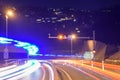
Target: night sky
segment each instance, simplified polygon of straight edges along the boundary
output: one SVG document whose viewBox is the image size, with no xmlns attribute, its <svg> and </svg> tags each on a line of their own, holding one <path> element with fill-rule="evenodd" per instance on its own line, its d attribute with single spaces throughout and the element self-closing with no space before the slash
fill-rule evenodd
<svg viewBox="0 0 120 80">
<path fill-rule="evenodd" d="M 3 5 L 8 4 L 6 5 L 10 4 L 8 5 L 19 6 L 30 6 L 33 7 L 31 6 L 46 7 L 72 7 L 84 9 L 97 9 L 101 8 L 106 7 L 117 4 L 120 4 L 120 1 L 118 0 L 1 0 L 0 3 L 0 5 Z"/>
<path fill-rule="evenodd" d="M 112 17 L 109 18 L 107 15 L 106 18 L 104 18 L 100 17 L 100 20 L 95 21 L 101 25 L 96 24 L 94 25 L 93 25 L 92 29 L 96 30 L 96 40 L 104 42 L 107 44 L 120 44 L 120 35 L 119 37 L 120 31 L 120 13 L 120 9 L 119 11 L 120 7 L 119 4 L 120 6 L 120 0 L 0 0 L 0 7 L 3 6 L 1 7 L 11 6 L 16 8 L 27 7 L 36 7 L 57 8 L 75 8 L 80 9 L 93 10 L 97 12 L 98 10 L 106 8 L 110 8 L 117 5 L 119 8 L 118 9 L 116 9 L 116 13 L 114 12 Z M 56 43 L 60 41 L 54 40 L 50 40 L 49 41 L 47 32 L 48 33 L 50 29 L 42 30 L 46 27 L 40 27 L 42 28 L 36 27 L 35 29 L 35 26 L 45 26 L 43 25 L 27 23 L 22 23 L 22 17 L 18 19 L 20 20 L 16 20 L 16 26 L 14 23 L 14 28 L 15 29 L 10 29 L 8 30 L 12 32 L 12 30 L 14 31 L 16 28 L 16 32 L 15 33 L 11 33 L 9 36 L 12 38 L 25 41 L 28 42 L 34 43 L 39 46 L 44 46 L 43 48 L 45 48 L 45 46 L 50 46 L 52 45 L 53 47 L 53 41 L 57 41 Z M 116 20 L 118 21 L 117 26 L 113 26 L 111 25 L 115 22 L 113 21 Z M 13 25 L 12 23 L 8 25 Z M 69 42 L 66 44 L 69 45 Z M 3 24 L 2 24 L 1 26 L 5 25 Z M 24 26 L 24 27 L 22 26 L 23 24 Z M 19 32 L 20 30 L 22 32 Z M 30 27 L 25 27 L 28 26 Z M 4 21 L 2 22 L 4 23 Z M 19 31 L 17 31 L 18 29 Z M 42 32 L 43 30 L 43 34 Z M 82 30 L 81 32 L 83 32 Z M 40 33 L 41 31 L 41 35 Z M 1 33 L 0 35 L 2 35 Z M 56 33 L 55 35 L 57 35 Z M 114 16 L 115 15 L 117 16 Z M 103 20 L 104 19 L 106 20 Z M 112 20 L 109 20 L 110 19 Z"/>
</svg>

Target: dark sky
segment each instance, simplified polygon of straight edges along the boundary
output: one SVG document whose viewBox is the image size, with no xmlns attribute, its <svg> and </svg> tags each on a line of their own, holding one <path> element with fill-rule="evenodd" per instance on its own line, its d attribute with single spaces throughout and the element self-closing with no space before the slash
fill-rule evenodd
<svg viewBox="0 0 120 80">
<path fill-rule="evenodd" d="M 50 7 L 48 8 L 52 7 L 54 8 L 59 7 L 63 8 L 66 7 L 70 7 L 83 9 L 87 9 L 98 10 L 98 9 L 110 7 L 114 5 L 120 5 L 120 0 L 0 0 L 0 6 L 6 7 L 7 6 L 22 7 Z M 48 41 L 43 39 L 43 38 L 48 39 L 48 35 L 46 33 L 45 36 L 41 36 L 37 34 L 41 32 L 40 31 L 39 28 L 35 27 L 37 28 L 31 27 L 31 30 L 30 27 L 28 29 L 28 25 L 26 23 L 24 29 L 23 28 L 21 25 L 22 25 L 24 24 L 19 25 L 15 25 L 13 26 L 17 26 L 15 28 L 10 30 L 9 28 L 9 32 L 15 29 L 16 29 L 16 33 L 12 34 L 11 34 L 14 39 L 16 39 L 16 35 L 18 37 L 19 37 L 18 40 L 23 39 L 28 39 L 25 41 L 31 41 L 31 43 L 37 42 L 34 44 L 38 44 L 37 45 L 42 42 L 43 42 L 44 47 L 45 46 L 49 46 L 48 45 L 46 42 Z M 96 33 L 98 37 L 104 40 L 107 39 L 107 41 L 112 41 L 115 40 L 114 42 L 120 42 L 117 36 L 116 35 L 120 34 L 119 32 L 119 28 L 117 26 L 116 31 L 114 30 L 113 32 L 113 28 L 114 26 L 109 28 L 110 27 L 105 28 L 106 26 L 110 26 L 109 24 L 105 26 L 104 24 L 100 24 L 99 30 L 98 28 L 99 27 L 95 25 L 96 28 Z M 110 35 L 114 36 L 114 38 L 116 37 L 116 39 L 112 39 L 110 40 L 109 39 L 111 36 Z M 29 37 L 24 36 L 24 31 L 26 35 L 29 35 Z M 102 23 L 102 20 L 103 22 L 102 17 L 100 21 L 98 19 L 99 23 L 101 21 Z M 15 34 L 18 32 L 21 31 L 20 34 Z M 108 34 L 108 28 L 109 30 L 110 31 Z M 106 19 L 105 21 L 104 19 L 104 22 L 108 20 Z M 29 32 L 26 31 L 29 29 L 29 31 Z M 51 42 L 52 46 L 53 46 L 53 42 L 52 44 Z M 20 31 L 17 31 L 18 29 Z M 97 32 L 98 29 L 99 32 Z M 102 35 L 100 34 L 103 33 Z M 29 25 L 31 25 L 30 23 Z M 21 35 L 19 36 L 17 35 Z M 52 42 L 52 40 L 50 41 Z M 36 31 L 33 31 L 34 30 Z"/>
<path fill-rule="evenodd" d="M 120 0 L 1 0 L 0 3 L 0 5 L 4 5 L 7 4 L 11 5 L 12 4 L 14 6 L 32 6 L 47 7 L 73 7 L 77 8 L 92 9 L 98 9 L 104 7 L 108 7 L 112 5 L 119 4 L 120 4 Z"/>
</svg>

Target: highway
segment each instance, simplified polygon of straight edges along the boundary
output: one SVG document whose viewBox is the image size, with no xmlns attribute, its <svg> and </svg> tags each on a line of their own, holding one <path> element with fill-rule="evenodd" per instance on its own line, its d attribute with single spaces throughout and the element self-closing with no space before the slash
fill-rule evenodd
<svg viewBox="0 0 120 80">
<path fill-rule="evenodd" d="M 84 63 L 80 63 L 83 61 L 79 60 L 47 60 L 29 60 L 27 61 L 20 61 L 23 63 L 14 63 L 7 66 L 1 67 L 0 68 L 0 80 L 119 80 L 120 78 L 119 76 L 120 72 L 119 68 L 120 66 L 108 64 L 105 64 L 105 70 L 101 69 L 101 63 L 95 62 L 94 61 L 94 66 L 90 66 L 92 65 L 87 61 L 84 61 Z M 117 73 L 116 71 L 117 69 Z"/>
<path fill-rule="evenodd" d="M 70 64 L 56 64 L 57 69 L 60 77 L 61 79 L 62 80 L 113 80 L 109 78 L 104 76 L 105 75 L 100 75 L 90 70 L 88 70 L 84 68 L 80 67 L 76 67 Z"/>
<path fill-rule="evenodd" d="M 50 80 L 50 76 L 51 76 L 48 69 L 44 66 L 41 66 L 41 67 L 29 75 L 26 76 L 18 80 Z"/>
<path fill-rule="evenodd" d="M 58 73 L 60 78 L 62 79 L 60 80 L 119 80 L 120 78 L 119 76 L 120 72 L 119 68 L 120 66 L 116 65 L 109 64 L 105 64 L 105 68 L 104 71 L 101 67 L 100 69 L 100 64 L 102 63 L 94 62 L 94 66 L 91 66 L 91 64 L 81 63 L 81 60 L 55 60 L 57 61 L 53 61 L 54 65 L 56 66 L 57 70 Z M 117 72 L 114 71 L 118 70 L 117 71 Z M 99 63 L 99 67 L 98 65 Z M 119 69 L 116 69 L 117 68 Z"/>
<path fill-rule="evenodd" d="M 53 69 L 50 64 L 50 63 L 46 61 L 41 61 L 43 62 L 36 60 L 30 60 L 26 62 L 22 61 L 21 60 L 22 64 L 15 63 L 7 66 L 1 67 L 0 68 L 0 75 L 1 73 L 0 77 L 0 80 L 54 80 L 54 73 Z M 7 64 L 9 64 L 8 62 Z"/>
<path fill-rule="evenodd" d="M 67 66 L 63 65 L 65 66 L 60 65 L 56 66 L 58 67 L 58 70 L 61 80 L 75 80 L 73 79 L 77 80 L 81 80 L 79 79 L 85 80 L 89 80 L 87 79 L 92 80 L 98 80 L 100 79 L 96 77 L 91 75 L 91 74 L 88 73 L 82 70 L 69 65 L 70 66 Z"/>
</svg>

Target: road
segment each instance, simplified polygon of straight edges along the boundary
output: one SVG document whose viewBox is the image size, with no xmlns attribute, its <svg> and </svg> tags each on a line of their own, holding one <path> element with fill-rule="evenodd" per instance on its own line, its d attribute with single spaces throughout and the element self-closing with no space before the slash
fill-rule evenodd
<svg viewBox="0 0 120 80">
<path fill-rule="evenodd" d="M 0 67 L 0 80 L 118 80 L 120 79 L 119 74 L 120 74 L 119 71 L 120 71 L 119 68 L 120 66 L 115 65 L 105 64 L 105 70 L 104 70 L 100 68 L 101 64 L 102 63 L 94 62 L 94 66 L 90 66 L 92 65 L 90 63 L 86 61 L 86 63 L 84 60 L 84 65 L 81 60 L 52 60 L 48 61 L 42 60 L 30 60 L 26 62 L 22 61 L 22 64 L 12 64 L 8 66 L 2 67 Z M 116 73 L 113 69 L 116 69 L 117 71 Z M 114 68 L 117 67 L 118 69 Z"/>
<path fill-rule="evenodd" d="M 80 68 L 74 66 L 70 64 L 56 64 L 57 69 L 60 77 L 61 79 L 62 80 L 113 80 L 109 78 L 104 76 L 105 75 L 101 75 L 97 74 L 94 72 L 81 67 L 82 68 L 78 67 Z"/>
<path fill-rule="evenodd" d="M 56 66 L 57 70 L 58 73 L 60 78 L 62 79 L 60 80 L 75 80 L 73 79 L 78 80 L 118 80 L 120 79 L 118 71 L 116 72 L 115 72 L 113 67 L 110 66 L 113 66 L 120 67 L 116 65 L 106 64 L 105 65 L 105 70 L 104 70 L 99 67 L 95 67 L 99 65 L 98 64 L 97 62 L 94 63 L 94 67 L 90 65 L 84 63 L 83 65 L 80 60 L 58 60 L 59 61 L 55 60 L 57 61 L 53 61 L 55 66 Z M 109 65 L 109 67 L 107 66 Z M 119 70 L 120 71 L 119 69 L 116 70 Z M 100 66 L 100 63 L 99 64 Z M 109 69 L 110 68 L 112 69 Z"/>
<path fill-rule="evenodd" d="M 42 66 L 42 67 L 38 69 L 29 75 L 26 76 L 18 80 L 49 80 L 50 77 L 48 76 L 50 76 L 49 71 L 46 67 Z"/>
<path fill-rule="evenodd" d="M 54 80 L 54 71 L 53 71 L 51 66 L 49 62 L 46 61 L 42 62 L 35 60 L 30 60 L 26 62 L 22 61 L 22 64 L 15 64 L 17 63 L 9 65 L 8 66 L 0 67 L 0 75 L 1 73 L 0 77 L 0 80 Z"/>
</svg>

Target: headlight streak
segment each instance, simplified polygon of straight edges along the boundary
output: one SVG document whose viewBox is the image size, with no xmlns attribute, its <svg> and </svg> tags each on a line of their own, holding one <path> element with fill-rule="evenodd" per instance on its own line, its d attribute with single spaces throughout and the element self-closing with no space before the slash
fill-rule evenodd
<svg viewBox="0 0 120 80">
<path fill-rule="evenodd" d="M 7 44 L 12 42 L 13 40 L 14 39 L 3 38 L 5 37 L 0 37 L 0 43 L 3 44 Z"/>
<path fill-rule="evenodd" d="M 33 61 L 34 64 L 30 67 L 24 70 L 20 71 L 17 73 L 12 76 L 14 77 L 7 79 L 10 80 L 16 80 L 26 76 L 32 73 L 38 69 L 39 67 L 40 69 L 40 63 L 37 61 Z"/>
<path fill-rule="evenodd" d="M 13 65 L 9 66 L 0 68 L 0 72 L 13 68 L 17 66 L 18 65 Z"/>
<path fill-rule="evenodd" d="M 45 80 L 45 74 L 46 76 L 45 70 L 42 66 L 43 73 L 42 80 Z"/>
<path fill-rule="evenodd" d="M 27 50 L 29 55 L 36 55 L 36 54 L 39 50 L 37 46 L 36 45 L 25 42 L 23 42 L 15 40 L 2 37 L 0 37 L 0 44 L 10 44 L 15 43 L 14 46 L 17 47 L 21 47 L 26 50 Z"/>
<path fill-rule="evenodd" d="M 2 77 L 1 76 L 0 80 L 7 80 L 5 79 L 10 80 L 16 80 L 21 78 L 25 76 L 30 74 L 36 70 L 40 67 L 40 63 L 36 61 L 30 61 L 28 62 L 32 65 L 30 65 L 26 63 L 25 66 L 26 64 L 29 65 L 21 68 L 22 69 L 17 70 L 10 74 Z"/>
<path fill-rule="evenodd" d="M 51 75 L 49 79 L 50 80 L 54 80 L 54 72 L 52 68 L 49 64 L 44 63 L 43 65 L 47 67 L 48 68 Z"/>
<path fill-rule="evenodd" d="M 0 79 L 5 76 L 9 76 L 9 74 L 11 74 L 20 70 L 28 67 L 32 65 L 32 63 L 30 61 L 25 64 L 21 66 L 19 66 L 15 68 L 13 68 L 9 70 L 3 71 L 5 72 L 0 72 Z"/>
<path fill-rule="evenodd" d="M 11 41 L 9 42 L 13 41 L 13 39 L 3 38 L 5 37 L 0 37 L 0 41 L 9 41 L 7 42 Z"/>
<path fill-rule="evenodd" d="M 0 41 L 0 44 L 11 44 L 11 42 L 4 41 Z"/>
</svg>

